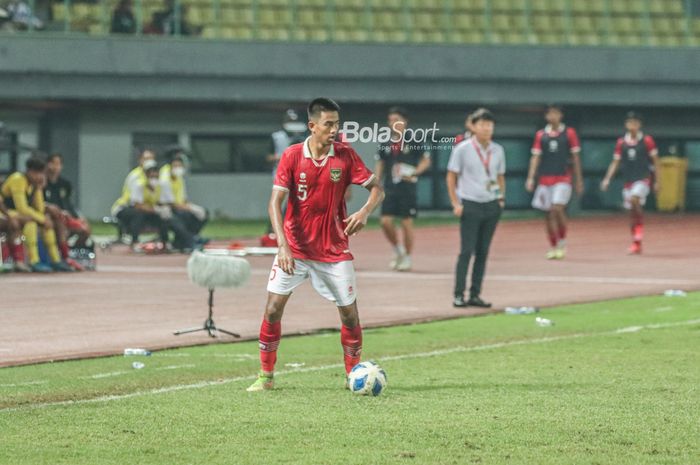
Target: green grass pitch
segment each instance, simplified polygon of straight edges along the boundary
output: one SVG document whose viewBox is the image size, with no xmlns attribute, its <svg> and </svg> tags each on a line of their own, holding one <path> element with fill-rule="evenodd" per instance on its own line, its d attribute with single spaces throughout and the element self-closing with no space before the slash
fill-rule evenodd
<svg viewBox="0 0 700 465">
<path fill-rule="evenodd" d="M 554 327 L 542 328 L 534 324 L 534 316 L 495 315 L 365 331 L 364 358 L 377 360 L 388 372 L 388 388 L 379 398 L 358 397 L 344 390 L 341 351 L 337 332 L 282 339 L 276 391 L 257 393 L 244 392 L 258 368 L 256 342 L 214 345 L 159 352 L 150 357 L 117 357 L 0 369 L 0 464 L 344 464 L 700 464 L 700 293 L 683 298 L 649 297 L 548 309 L 540 314 L 555 321 Z M 139 371 L 130 366 L 135 359 L 146 363 Z"/>
</svg>

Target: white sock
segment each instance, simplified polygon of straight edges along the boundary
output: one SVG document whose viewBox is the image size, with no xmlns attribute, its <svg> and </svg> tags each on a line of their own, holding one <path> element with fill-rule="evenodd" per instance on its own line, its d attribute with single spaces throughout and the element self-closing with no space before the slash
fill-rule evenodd
<svg viewBox="0 0 700 465">
<path fill-rule="evenodd" d="M 397 256 L 401 256 L 406 255 L 406 250 L 404 246 L 400 244 L 399 244 L 395 246 L 394 247 L 394 251 Z"/>
</svg>

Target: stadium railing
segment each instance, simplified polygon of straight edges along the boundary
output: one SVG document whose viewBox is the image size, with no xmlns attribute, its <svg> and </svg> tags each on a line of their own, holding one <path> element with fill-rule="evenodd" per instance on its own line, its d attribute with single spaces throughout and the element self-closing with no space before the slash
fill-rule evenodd
<svg viewBox="0 0 700 465">
<path fill-rule="evenodd" d="M 468 44 L 654 46 L 700 46 L 700 9 L 696 0 L 444 0 L 440 1 L 398 0 L 174 0 L 172 36 L 192 35 L 207 39 L 222 39 L 244 41 L 268 41 Z M 110 35 L 111 18 L 118 0 L 77 1 L 64 0 L 51 3 L 50 19 L 45 30 L 79 34 Z M 147 34 L 153 13 L 166 10 L 165 0 L 133 0 L 133 10 L 136 20 L 135 35 Z M 26 0 L 34 12 L 38 0 Z M 28 33 L 35 32 L 33 22 L 29 22 Z M 193 30 L 185 32 L 181 19 Z"/>
</svg>

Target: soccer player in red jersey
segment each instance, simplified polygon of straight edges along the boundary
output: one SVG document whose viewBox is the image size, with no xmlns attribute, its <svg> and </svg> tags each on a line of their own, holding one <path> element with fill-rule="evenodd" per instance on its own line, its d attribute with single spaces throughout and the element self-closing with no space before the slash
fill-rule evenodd
<svg viewBox="0 0 700 465">
<path fill-rule="evenodd" d="M 629 112 L 626 118 L 625 125 L 627 132 L 624 137 L 618 139 L 615 149 L 613 159 L 601 184 L 601 190 L 606 191 L 617 170 L 621 167 L 624 183 L 623 196 L 624 208 L 630 211 L 630 226 L 632 238 L 632 243 L 628 250 L 628 254 L 640 254 L 642 250 L 643 229 L 643 207 L 649 194 L 652 181 L 651 165 L 653 164 L 656 175 L 653 188 L 656 193 L 660 187 L 658 178 L 659 168 L 658 150 L 654 140 L 650 135 L 646 135 L 641 131 L 642 125 L 642 118 L 636 112 Z"/>
<path fill-rule="evenodd" d="M 548 105 L 545 115 L 547 126 L 537 132 L 533 143 L 526 186 L 528 192 L 534 192 L 532 206 L 546 213 L 546 226 L 551 248 L 546 255 L 547 259 L 561 259 L 565 257 L 565 243 L 567 231 L 566 207 L 572 196 L 572 166 L 577 195 L 581 195 L 584 189 L 580 159 L 581 148 L 578 136 L 574 128 L 564 126 L 562 108 L 556 105 Z M 537 174 L 538 182 L 535 190 L 535 178 Z"/>
<path fill-rule="evenodd" d="M 377 179 L 351 147 L 335 140 L 339 130 L 339 106 L 332 99 L 316 98 L 308 106 L 308 126 L 311 135 L 302 143 L 291 145 L 282 155 L 275 178 L 268 211 L 278 242 L 279 250 L 272 267 L 267 288 L 268 298 L 259 337 L 261 369 L 258 379 L 247 389 L 252 392 L 273 389 L 274 368 L 281 336 L 281 320 L 285 306 L 293 290 L 307 279 L 321 296 L 335 303 L 342 322 L 341 337 L 346 373 L 361 360 L 362 334 L 357 307 L 355 275 L 348 240 L 365 226 L 369 216 L 383 200 L 384 193 Z M 360 185 L 371 191 L 368 200 L 360 210 L 348 216 L 344 199 L 346 188 L 352 184 Z M 289 194 L 286 215 L 282 219 L 282 204 Z"/>
</svg>

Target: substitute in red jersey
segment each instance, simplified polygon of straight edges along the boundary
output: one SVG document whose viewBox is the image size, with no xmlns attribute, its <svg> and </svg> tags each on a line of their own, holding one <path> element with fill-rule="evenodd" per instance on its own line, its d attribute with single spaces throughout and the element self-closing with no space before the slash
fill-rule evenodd
<svg viewBox="0 0 700 465">
<path fill-rule="evenodd" d="M 536 133 L 532 148 L 526 187 L 528 192 L 534 192 L 532 206 L 546 213 L 545 221 L 551 248 L 546 255 L 547 259 L 561 259 L 565 257 L 566 249 L 567 222 L 566 209 L 572 194 L 572 169 L 577 194 L 581 195 L 584 189 L 580 159 L 581 148 L 578 136 L 574 128 L 566 126 L 563 122 L 563 110 L 557 105 L 548 105 L 545 115 L 547 126 Z M 537 175 L 537 183 L 534 182 Z"/>
<path fill-rule="evenodd" d="M 626 117 L 625 126 L 628 132 L 617 141 L 612 161 L 601 184 L 601 190 L 606 191 L 617 170 L 621 168 L 624 183 L 623 194 L 623 200 L 624 208 L 630 211 L 630 227 L 632 238 L 632 243 L 628 250 L 629 254 L 640 254 L 642 249 L 643 229 L 643 210 L 652 182 L 652 165 L 655 173 L 659 173 L 659 165 L 658 150 L 654 140 L 650 135 L 646 135 L 641 131 L 642 125 L 642 118 L 636 112 L 629 112 Z M 653 187 L 656 193 L 659 189 L 659 181 L 657 175 Z"/>
<path fill-rule="evenodd" d="M 281 320 L 285 306 L 293 290 L 307 279 L 321 296 L 335 303 L 342 321 L 341 336 L 346 374 L 361 360 L 362 334 L 356 300 L 355 275 L 348 240 L 365 226 L 369 216 L 383 200 L 384 193 L 376 178 L 350 146 L 335 141 L 339 128 L 339 107 L 332 99 L 316 98 L 308 106 L 308 127 L 311 135 L 303 143 L 290 146 L 282 155 L 275 179 L 269 206 L 269 214 L 278 242 L 279 250 L 272 267 L 268 284 L 268 297 L 260 334 L 261 374 L 247 391 L 261 391 L 273 388 L 274 368 L 281 336 Z M 345 191 L 352 184 L 359 184 L 371 191 L 368 200 L 360 210 L 348 216 L 345 203 Z M 284 221 L 282 217 L 282 205 L 288 195 L 289 199 Z"/>
</svg>

